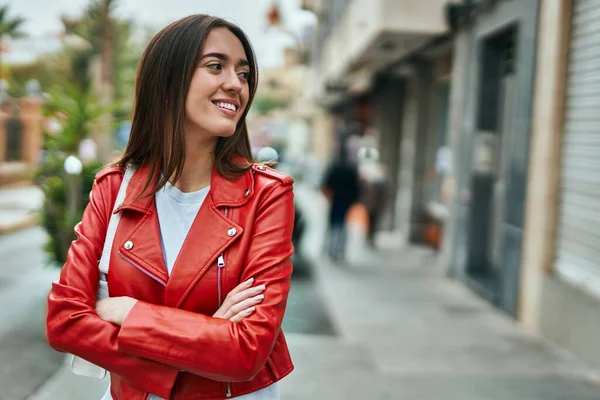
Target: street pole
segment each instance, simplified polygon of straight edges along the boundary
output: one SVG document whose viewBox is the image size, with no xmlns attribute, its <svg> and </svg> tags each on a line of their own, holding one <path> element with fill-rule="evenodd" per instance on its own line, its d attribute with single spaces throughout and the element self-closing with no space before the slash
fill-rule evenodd
<svg viewBox="0 0 600 400">
<path fill-rule="evenodd" d="M 72 223 L 76 223 L 77 214 L 80 206 L 81 188 L 81 181 L 82 163 L 76 156 L 70 156 L 65 159 L 64 168 L 66 180 L 67 202 L 67 208 L 69 219 Z"/>
</svg>

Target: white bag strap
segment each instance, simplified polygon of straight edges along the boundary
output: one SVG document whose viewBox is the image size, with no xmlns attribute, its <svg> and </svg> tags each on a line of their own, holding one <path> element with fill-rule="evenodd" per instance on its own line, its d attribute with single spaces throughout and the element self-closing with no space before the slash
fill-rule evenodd
<svg viewBox="0 0 600 400">
<path fill-rule="evenodd" d="M 120 219 L 121 213 L 113 213 L 123 202 L 129 182 L 135 171 L 135 167 L 129 166 L 126 169 L 111 215 L 108 226 L 102 254 L 98 266 L 100 273 L 100 279 L 97 294 L 97 300 L 108 297 L 108 286 L 106 277 L 108 273 L 110 256 L 116 230 Z M 98 379 L 102 379 L 106 376 L 107 371 L 101 367 L 97 366 L 86 360 L 76 356 L 72 356 L 70 362 L 70 367 L 73 373 L 77 375 Z"/>
<path fill-rule="evenodd" d="M 117 195 L 108 225 L 105 240 L 101 257 L 98 264 L 98 268 L 100 273 L 100 284 L 97 297 L 102 298 L 107 297 L 107 288 L 103 288 L 103 282 L 106 282 L 106 277 L 109 270 L 109 262 L 115 235 L 121 216 L 121 212 L 117 213 L 113 212 L 121 205 L 124 200 L 129 182 L 135 171 L 135 167 L 129 165 L 126 169 L 122 182 Z"/>
</svg>

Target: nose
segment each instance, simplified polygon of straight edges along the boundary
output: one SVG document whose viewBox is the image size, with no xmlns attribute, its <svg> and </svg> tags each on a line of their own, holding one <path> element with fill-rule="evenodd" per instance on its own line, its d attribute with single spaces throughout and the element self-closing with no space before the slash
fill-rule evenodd
<svg viewBox="0 0 600 400">
<path fill-rule="evenodd" d="M 223 87 L 224 90 L 229 92 L 240 93 L 242 90 L 243 86 L 239 76 L 235 70 L 229 70 L 228 73 L 224 74 L 224 78 Z"/>
</svg>

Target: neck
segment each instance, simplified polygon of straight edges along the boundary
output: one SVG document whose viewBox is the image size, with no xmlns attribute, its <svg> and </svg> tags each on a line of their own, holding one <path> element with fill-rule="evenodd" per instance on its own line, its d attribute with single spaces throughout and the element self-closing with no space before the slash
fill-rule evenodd
<svg viewBox="0 0 600 400">
<path fill-rule="evenodd" d="M 214 160 L 215 151 L 218 138 L 212 137 L 208 139 L 200 137 L 198 140 L 190 140 L 186 137 L 186 159 L 179 180 L 173 185 L 183 192 L 192 192 L 203 188 L 210 185 Z"/>
</svg>

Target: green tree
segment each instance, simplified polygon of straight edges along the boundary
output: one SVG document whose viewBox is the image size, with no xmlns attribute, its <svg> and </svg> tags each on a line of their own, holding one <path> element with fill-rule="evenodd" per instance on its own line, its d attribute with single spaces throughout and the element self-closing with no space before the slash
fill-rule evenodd
<svg viewBox="0 0 600 400">
<path fill-rule="evenodd" d="M 89 50 L 83 54 L 87 63 L 88 68 L 94 56 L 101 56 L 101 80 L 103 83 L 114 84 L 113 79 L 115 75 L 116 64 L 114 54 L 115 47 L 117 42 L 117 34 L 119 25 L 119 21 L 113 16 L 118 0 L 92 0 L 81 17 L 73 19 L 64 17 L 62 19 L 66 34 L 75 34 L 86 40 L 90 45 Z"/>
<path fill-rule="evenodd" d="M 55 87 L 65 87 L 70 81 L 71 72 L 70 59 L 63 51 L 57 53 L 44 55 L 38 59 L 28 63 L 22 64 L 12 64 L 7 67 L 7 78 L 9 82 L 9 93 L 12 97 L 17 98 L 24 96 L 26 83 L 32 79 L 37 80 L 45 91 L 49 90 Z"/>
<path fill-rule="evenodd" d="M 25 32 L 21 30 L 22 26 L 25 21 L 22 17 L 9 17 L 8 12 L 8 5 L 4 5 L 0 7 L 0 42 L 6 38 L 17 39 L 26 36 Z M 0 79 L 4 79 L 4 72 L 2 56 L 2 51 L 0 51 Z"/>
<path fill-rule="evenodd" d="M 72 154 L 77 152 L 80 142 L 89 136 L 91 132 L 92 126 L 100 117 L 110 111 L 110 107 L 101 107 L 95 99 L 93 94 L 90 88 L 83 89 L 72 83 L 65 89 L 56 90 L 52 91 L 46 104 L 46 114 L 56 117 L 61 125 L 61 131 L 57 134 L 47 134 L 45 138 L 45 143 L 47 151 Z"/>
<path fill-rule="evenodd" d="M 63 168 L 65 159 L 70 155 L 76 154 L 80 144 L 90 133 L 91 126 L 104 114 L 109 110 L 98 105 L 90 89 L 84 90 L 74 83 L 65 89 L 57 90 L 52 92 L 46 105 L 46 114 L 55 118 L 60 122 L 61 129 L 57 132 L 46 133 L 45 142 L 45 156 L 36 174 L 36 180 L 44 192 L 45 198 L 42 210 L 42 225 L 48 234 L 46 250 L 51 259 L 59 265 L 64 264 L 70 243 L 75 239 L 73 228 L 81 218 L 93 181 L 95 173 L 101 168 L 102 163 L 96 162 L 84 164 L 81 176 L 76 179 L 68 179 Z M 74 190 L 80 195 L 74 210 L 69 201 L 69 196 L 70 190 Z"/>
</svg>

